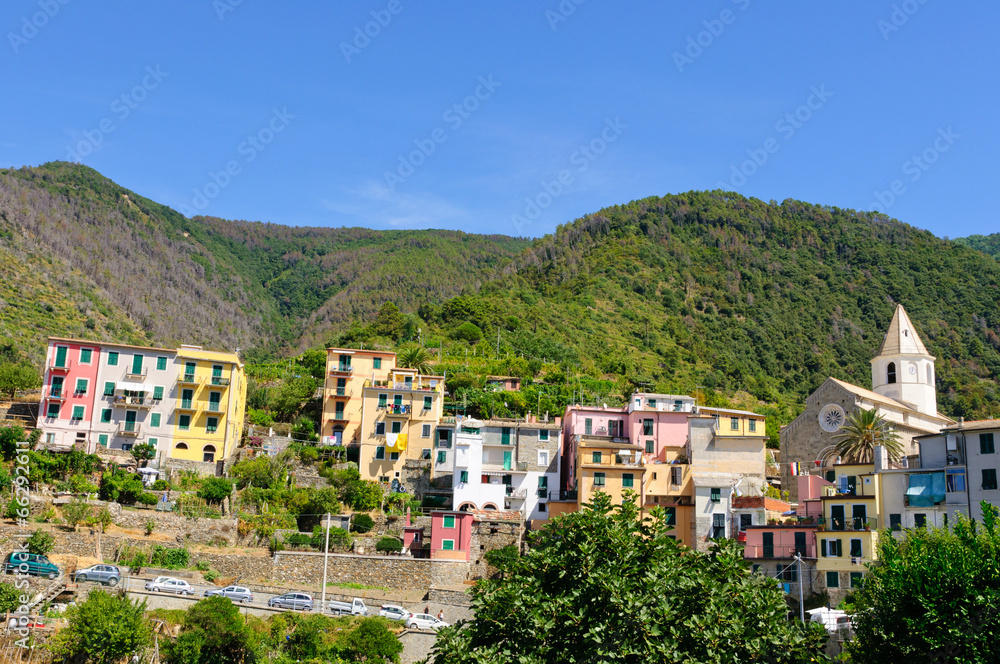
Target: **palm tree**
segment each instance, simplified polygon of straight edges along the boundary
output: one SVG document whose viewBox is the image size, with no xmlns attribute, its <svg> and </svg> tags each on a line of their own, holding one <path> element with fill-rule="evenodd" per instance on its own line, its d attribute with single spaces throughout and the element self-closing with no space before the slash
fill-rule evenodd
<svg viewBox="0 0 1000 664">
<path fill-rule="evenodd" d="M 896 460 L 903 456 L 903 449 L 899 437 L 892 424 L 874 410 L 857 410 L 847 417 L 846 421 L 839 434 L 833 438 L 836 442 L 836 453 L 846 461 L 857 463 L 871 463 L 874 458 L 874 447 L 879 446 L 885 447 L 891 460 Z"/>
<path fill-rule="evenodd" d="M 414 344 L 404 346 L 400 349 L 397 355 L 397 365 L 403 368 L 410 368 L 415 369 L 421 374 L 430 374 L 431 370 L 429 362 L 430 356 L 426 349 Z"/>
</svg>

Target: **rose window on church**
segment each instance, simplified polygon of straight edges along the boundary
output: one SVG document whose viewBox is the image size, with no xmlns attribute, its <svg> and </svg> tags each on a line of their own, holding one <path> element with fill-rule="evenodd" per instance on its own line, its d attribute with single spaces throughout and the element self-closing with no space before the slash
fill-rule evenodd
<svg viewBox="0 0 1000 664">
<path fill-rule="evenodd" d="M 844 411 L 839 405 L 833 404 L 828 404 L 820 411 L 819 418 L 819 424 L 824 431 L 830 432 L 834 432 L 840 429 L 843 425 L 845 421 L 845 415 Z"/>
</svg>

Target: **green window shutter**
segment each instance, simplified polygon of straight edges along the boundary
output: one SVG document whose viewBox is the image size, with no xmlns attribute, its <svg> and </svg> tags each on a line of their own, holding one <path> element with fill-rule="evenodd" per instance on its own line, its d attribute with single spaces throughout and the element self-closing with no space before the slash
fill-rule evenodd
<svg viewBox="0 0 1000 664">
<path fill-rule="evenodd" d="M 710 497 L 711 502 L 721 502 L 721 488 L 711 488 Z"/>
<path fill-rule="evenodd" d="M 101 423 L 110 423 L 112 419 L 112 409 L 103 409 L 101 416 Z"/>
<path fill-rule="evenodd" d="M 387 394 L 378 394 L 378 408 L 385 408 L 387 404 Z"/>
<path fill-rule="evenodd" d="M 862 539 L 852 539 L 850 545 L 850 553 L 852 558 L 859 558 L 863 557 L 862 548 Z"/>
<path fill-rule="evenodd" d="M 153 395 L 153 399 L 158 400 L 162 400 L 163 398 L 164 390 L 163 386 L 154 386 Z"/>
<path fill-rule="evenodd" d="M 61 368 L 66 368 L 67 351 L 67 347 L 63 346 L 58 346 L 56 350 L 55 366 Z"/>
<path fill-rule="evenodd" d="M 538 488 L 542 489 L 547 488 L 547 476 L 543 475 L 542 475 L 538 477 Z"/>
<path fill-rule="evenodd" d="M 443 526 L 446 528 L 455 528 L 455 516 L 447 516 L 447 515 L 443 517 Z"/>
<path fill-rule="evenodd" d="M 158 440 L 157 438 L 148 438 L 147 440 L 148 444 L 155 448 L 157 446 Z"/>
<path fill-rule="evenodd" d="M 442 546 L 443 550 L 447 550 L 451 551 L 454 550 L 454 540 L 443 540 L 443 544 Z"/>
<path fill-rule="evenodd" d="M 592 463 L 601 463 L 602 459 L 602 453 L 600 452 L 593 452 L 592 457 Z"/>
<path fill-rule="evenodd" d="M 143 356 L 140 354 L 136 354 L 133 356 L 133 360 L 131 374 L 142 374 Z"/>
<path fill-rule="evenodd" d="M 426 410 L 430 410 L 432 407 L 432 397 L 428 396 L 425 396 L 424 399 L 423 409 Z"/>
<path fill-rule="evenodd" d="M 377 357 L 373 359 L 373 368 L 376 369 L 380 369 L 381 367 L 382 358 Z"/>
<path fill-rule="evenodd" d="M 836 542 L 835 546 L 836 550 L 836 557 L 842 557 L 842 540 L 836 538 L 835 542 Z"/>
<path fill-rule="evenodd" d="M 87 383 L 88 383 L 87 379 L 77 379 L 75 392 L 85 394 L 87 390 Z"/>
<path fill-rule="evenodd" d="M 72 417 L 73 420 L 83 420 L 85 410 L 84 406 L 73 406 Z"/>
<path fill-rule="evenodd" d="M 397 394 L 393 396 L 393 404 L 396 406 L 401 406 L 402 404 L 402 396 L 401 394 Z"/>
<path fill-rule="evenodd" d="M 190 426 L 190 415 L 183 414 L 178 417 L 178 428 L 184 430 L 188 430 Z"/>
<path fill-rule="evenodd" d="M 676 507 L 665 507 L 666 525 L 675 525 L 676 521 Z"/>
<path fill-rule="evenodd" d="M 605 473 L 594 473 L 594 486 L 605 486 L 605 480 L 606 476 Z"/>
<path fill-rule="evenodd" d="M 102 446 L 107 447 L 108 443 L 108 435 L 106 434 L 99 434 L 98 438 L 99 440 L 99 444 Z"/>
<path fill-rule="evenodd" d="M 87 364 L 91 363 L 92 357 L 92 349 L 81 349 L 80 354 L 80 360 L 81 364 Z"/>
<path fill-rule="evenodd" d="M 376 449 L 375 459 L 380 460 L 385 460 L 385 446 L 379 446 Z"/>
<path fill-rule="evenodd" d="M 634 481 L 634 474 L 622 474 L 622 488 L 631 488 L 635 485 L 633 483 Z"/>
<path fill-rule="evenodd" d="M 49 418 L 58 418 L 60 409 L 60 404 L 56 403 L 48 403 L 47 416 Z"/>
<path fill-rule="evenodd" d="M 185 362 L 185 379 L 193 380 L 196 372 L 196 362 Z"/>
<path fill-rule="evenodd" d="M 157 359 L 156 368 L 161 371 L 166 370 L 167 366 L 167 357 L 158 356 Z"/>
<path fill-rule="evenodd" d="M 447 455 L 445 451 L 439 451 L 437 457 L 437 463 L 442 464 L 446 462 L 446 459 Z"/>
<path fill-rule="evenodd" d="M 862 584 L 863 576 L 862 572 L 850 572 L 850 588 L 860 588 Z"/>
<path fill-rule="evenodd" d="M 161 422 L 161 414 L 157 413 L 153 413 L 150 417 L 150 423 L 152 427 L 159 427 Z"/>
<path fill-rule="evenodd" d="M 839 588 L 839 572 L 834 572 L 828 571 L 826 574 L 826 584 L 828 588 Z"/>
<path fill-rule="evenodd" d="M 116 351 L 109 351 L 107 358 L 107 364 L 110 366 L 118 366 L 119 353 Z"/>
<path fill-rule="evenodd" d="M 463 483 L 468 483 L 468 471 L 461 471 L 460 476 L 460 482 Z"/>
<path fill-rule="evenodd" d="M 105 382 L 104 389 L 104 396 L 113 396 L 115 389 L 115 383 L 109 381 Z"/>
<path fill-rule="evenodd" d="M 402 423 L 397 420 L 392 422 L 391 433 L 400 433 L 401 431 L 401 424 Z"/>
<path fill-rule="evenodd" d="M 646 453 L 650 454 L 654 453 L 654 441 L 650 439 L 645 441 L 645 449 Z"/>
<path fill-rule="evenodd" d="M 218 424 L 218 418 L 214 417 L 208 417 L 206 420 L 206 433 L 213 433 L 217 432 Z"/>
</svg>

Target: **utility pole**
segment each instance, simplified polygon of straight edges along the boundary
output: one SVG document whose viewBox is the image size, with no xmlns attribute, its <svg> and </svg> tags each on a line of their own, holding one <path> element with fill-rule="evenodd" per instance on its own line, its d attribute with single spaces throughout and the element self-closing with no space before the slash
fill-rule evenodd
<svg viewBox="0 0 1000 664">
<path fill-rule="evenodd" d="M 327 570 L 328 563 L 329 545 L 330 523 L 330 513 L 325 514 L 326 524 L 325 546 L 324 553 L 323 578 L 322 597 L 320 607 L 320 613 L 322 614 L 325 608 L 326 602 Z"/>
<path fill-rule="evenodd" d="M 798 574 L 797 573 L 798 579 L 799 601 L 800 607 L 800 620 L 805 623 L 804 615 L 803 584 L 802 563 L 801 554 L 796 552 L 795 559 L 797 564 Z"/>
</svg>

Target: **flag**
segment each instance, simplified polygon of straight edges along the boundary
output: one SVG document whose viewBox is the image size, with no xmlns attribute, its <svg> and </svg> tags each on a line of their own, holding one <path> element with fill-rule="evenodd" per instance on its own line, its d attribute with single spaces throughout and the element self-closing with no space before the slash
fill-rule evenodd
<svg viewBox="0 0 1000 664">
<path fill-rule="evenodd" d="M 790 462 L 790 475 L 794 477 L 800 474 L 799 464 L 796 462 Z"/>
</svg>

